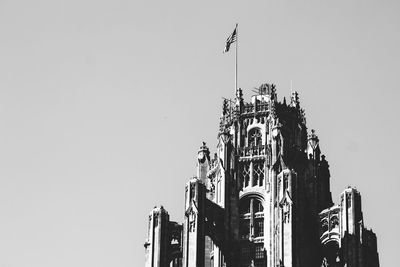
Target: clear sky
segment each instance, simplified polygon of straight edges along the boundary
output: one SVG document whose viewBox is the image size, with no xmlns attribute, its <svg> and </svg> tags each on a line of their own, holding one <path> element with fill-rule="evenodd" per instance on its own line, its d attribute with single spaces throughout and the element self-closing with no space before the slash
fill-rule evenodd
<svg viewBox="0 0 400 267">
<path fill-rule="evenodd" d="M 248 100 L 253 88 L 268 81 L 276 84 L 279 100 L 290 95 L 290 81 L 299 92 L 301 104 L 305 109 L 309 129 L 315 128 L 330 165 L 333 199 L 337 202 L 340 192 L 348 185 L 355 185 L 362 194 L 365 223 L 377 233 L 381 267 L 397 266 L 400 215 L 398 210 L 400 130 L 399 119 L 400 6 L 398 1 L 285 1 L 145 1 L 123 0 L 0 0 L 0 267 L 99 267 L 108 266 L 131 267 L 144 265 L 144 246 L 148 215 L 153 206 L 163 204 L 174 221 L 183 219 L 184 183 L 195 174 L 196 153 L 203 140 L 214 150 L 223 97 L 232 98 L 234 94 L 234 53 L 222 54 L 225 40 L 232 31 L 235 23 L 239 23 L 239 84 Z"/>
</svg>

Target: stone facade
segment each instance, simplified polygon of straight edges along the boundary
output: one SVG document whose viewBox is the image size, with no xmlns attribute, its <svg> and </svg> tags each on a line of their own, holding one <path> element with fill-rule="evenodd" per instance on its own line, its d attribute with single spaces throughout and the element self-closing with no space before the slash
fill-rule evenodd
<svg viewBox="0 0 400 267">
<path fill-rule="evenodd" d="M 185 191 L 185 215 L 183 224 L 170 222 L 168 214 L 162 207 L 154 209 L 149 216 L 148 238 L 145 245 L 147 267 L 181 266 L 188 267 L 234 267 L 238 266 L 299 267 L 344 266 L 351 267 L 378 267 L 379 263 L 375 233 L 364 228 L 360 193 L 354 188 L 347 188 L 341 195 L 341 202 L 337 205 L 333 204 L 330 189 L 330 175 L 328 163 L 320 151 L 319 140 L 314 130 L 307 132 L 306 120 L 296 92 L 292 93 L 290 101 L 278 102 L 275 86 L 270 84 L 262 84 L 249 103 L 244 102 L 241 89 L 237 89 L 234 101 L 224 100 L 218 138 L 216 152 L 212 158 L 209 149 L 204 142 L 198 152 L 197 177 L 188 181 Z"/>
</svg>

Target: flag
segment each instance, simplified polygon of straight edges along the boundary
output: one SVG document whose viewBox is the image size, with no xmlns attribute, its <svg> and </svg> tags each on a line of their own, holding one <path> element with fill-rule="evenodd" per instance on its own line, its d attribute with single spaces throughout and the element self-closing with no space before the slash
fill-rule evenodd
<svg viewBox="0 0 400 267">
<path fill-rule="evenodd" d="M 229 51 L 230 47 L 231 44 L 237 41 L 237 26 L 236 26 L 232 34 L 227 38 L 225 47 L 224 52 L 225 53 Z"/>
</svg>

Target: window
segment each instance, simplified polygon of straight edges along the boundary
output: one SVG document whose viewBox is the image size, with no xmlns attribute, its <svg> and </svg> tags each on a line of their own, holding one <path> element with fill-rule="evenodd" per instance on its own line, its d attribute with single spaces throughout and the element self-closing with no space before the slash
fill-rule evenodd
<svg viewBox="0 0 400 267">
<path fill-rule="evenodd" d="M 352 203 L 351 199 L 352 200 L 351 194 L 346 194 L 347 204 L 348 208 L 350 208 Z"/>
<path fill-rule="evenodd" d="M 240 235 L 242 239 L 248 239 L 250 234 L 250 220 L 248 219 L 244 219 L 241 221 L 240 230 Z"/>
<path fill-rule="evenodd" d="M 241 252 L 241 262 L 248 262 L 250 258 L 250 248 L 248 247 L 242 247 Z"/>
<path fill-rule="evenodd" d="M 251 130 L 250 129 L 248 136 L 248 146 L 261 146 L 262 144 L 262 135 L 260 129 L 256 128 Z"/>
<path fill-rule="evenodd" d="M 196 224 L 196 214 L 192 211 L 189 215 L 189 232 L 195 232 Z"/>
<path fill-rule="evenodd" d="M 265 255 L 264 244 L 261 242 L 264 235 L 264 217 L 262 201 L 255 196 L 248 196 L 240 199 L 240 213 L 241 217 L 240 222 L 240 238 L 242 239 L 241 244 L 241 259 L 240 266 L 250 266 L 250 262 L 254 261 L 254 266 L 265 266 Z"/>
<path fill-rule="evenodd" d="M 264 166 L 263 162 L 256 162 L 254 163 L 253 164 L 253 185 L 257 185 L 261 186 L 263 185 L 264 177 Z"/>
<path fill-rule="evenodd" d="M 256 261 L 258 259 L 263 259 L 264 257 L 264 251 L 263 244 L 257 244 L 255 247 L 255 257 Z"/>
<path fill-rule="evenodd" d="M 245 187 L 249 186 L 250 178 L 250 166 L 247 162 L 247 164 L 243 164 L 240 169 L 240 178 L 241 184 Z"/>
<path fill-rule="evenodd" d="M 250 213 L 250 199 L 244 199 L 244 200 L 240 202 L 240 214 L 245 214 Z"/>
<path fill-rule="evenodd" d="M 261 202 L 259 200 L 255 199 L 253 199 L 253 210 L 256 214 L 256 212 L 261 212 L 263 211 L 263 207 Z"/>
<path fill-rule="evenodd" d="M 190 189 L 191 193 L 190 194 L 190 198 L 193 199 L 195 198 L 196 189 L 194 184 L 190 184 Z"/>
<path fill-rule="evenodd" d="M 241 216 L 240 227 L 240 235 L 241 239 L 250 239 L 264 236 L 264 216 L 263 212 L 264 208 L 261 201 L 254 197 L 247 197 L 240 201 L 239 211 Z"/>
<path fill-rule="evenodd" d="M 264 220 L 263 218 L 259 218 L 255 220 L 254 229 L 254 233 L 255 237 L 260 237 L 264 236 Z"/>
</svg>

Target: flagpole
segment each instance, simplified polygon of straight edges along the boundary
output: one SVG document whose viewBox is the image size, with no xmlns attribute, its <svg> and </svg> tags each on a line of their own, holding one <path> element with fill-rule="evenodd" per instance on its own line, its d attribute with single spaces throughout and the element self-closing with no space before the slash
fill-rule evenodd
<svg viewBox="0 0 400 267">
<path fill-rule="evenodd" d="M 238 25 L 236 22 L 236 34 L 235 51 L 235 95 L 238 89 L 237 83 L 238 73 L 237 74 L 238 70 Z"/>
</svg>

